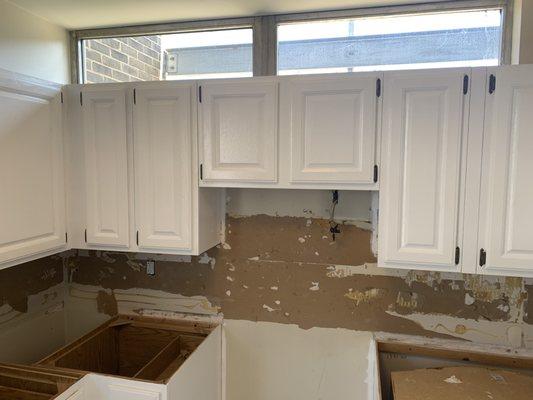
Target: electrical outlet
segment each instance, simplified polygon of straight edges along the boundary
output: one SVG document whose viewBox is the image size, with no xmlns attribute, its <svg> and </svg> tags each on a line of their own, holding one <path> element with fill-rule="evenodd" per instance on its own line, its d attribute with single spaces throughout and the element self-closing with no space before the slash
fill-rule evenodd
<svg viewBox="0 0 533 400">
<path fill-rule="evenodd" d="M 146 272 L 147 274 L 152 276 L 155 275 L 155 261 L 151 260 L 148 260 L 146 264 Z"/>
</svg>

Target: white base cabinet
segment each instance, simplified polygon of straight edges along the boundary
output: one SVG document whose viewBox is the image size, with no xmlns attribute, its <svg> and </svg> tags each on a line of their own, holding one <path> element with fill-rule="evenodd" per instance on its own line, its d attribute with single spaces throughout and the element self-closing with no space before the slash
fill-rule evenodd
<svg viewBox="0 0 533 400">
<path fill-rule="evenodd" d="M 60 86 L 14 74 L 8 73 L 0 70 L 0 240 L 0 269 L 46 255 L 59 252 L 67 248 L 65 213 L 65 199 L 63 153 L 62 110 L 60 91 Z"/>
</svg>

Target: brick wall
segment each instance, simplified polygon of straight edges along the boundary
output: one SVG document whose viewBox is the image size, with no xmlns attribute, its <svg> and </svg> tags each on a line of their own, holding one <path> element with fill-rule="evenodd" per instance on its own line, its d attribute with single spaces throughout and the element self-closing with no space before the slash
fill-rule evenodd
<svg viewBox="0 0 533 400">
<path fill-rule="evenodd" d="M 145 81 L 160 80 L 161 68 L 161 41 L 160 36 L 143 36 L 139 37 L 95 39 L 84 41 L 85 49 L 85 83 L 120 82 L 124 82 L 141 80 Z"/>
</svg>

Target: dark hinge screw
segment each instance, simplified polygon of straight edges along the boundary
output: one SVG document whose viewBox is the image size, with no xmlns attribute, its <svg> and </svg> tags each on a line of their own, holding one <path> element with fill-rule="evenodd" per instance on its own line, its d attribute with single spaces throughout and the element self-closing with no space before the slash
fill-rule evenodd
<svg viewBox="0 0 533 400">
<path fill-rule="evenodd" d="M 465 96 L 468 92 L 469 88 L 469 76 L 467 75 L 465 75 L 463 79 L 463 93 Z"/>
<path fill-rule="evenodd" d="M 486 263 L 486 252 L 482 247 L 480 250 L 479 263 L 479 264 L 482 268 Z"/>
<path fill-rule="evenodd" d="M 460 248 L 457 246 L 455 250 L 455 265 L 459 265 L 460 259 Z"/>
<path fill-rule="evenodd" d="M 493 94 L 495 92 L 496 88 L 496 76 L 491 74 L 489 80 L 489 94 Z"/>
<path fill-rule="evenodd" d="M 381 79 L 378 78 L 376 82 L 376 95 L 378 98 L 381 97 Z"/>
<path fill-rule="evenodd" d="M 376 164 L 374 167 L 374 172 L 373 179 L 374 183 L 377 183 L 378 181 L 378 176 L 379 170 L 378 172 L 378 167 Z"/>
</svg>

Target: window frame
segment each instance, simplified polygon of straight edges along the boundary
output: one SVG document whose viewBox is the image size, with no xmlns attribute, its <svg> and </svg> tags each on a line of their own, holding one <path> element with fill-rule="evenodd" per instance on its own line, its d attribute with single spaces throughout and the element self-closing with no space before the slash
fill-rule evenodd
<svg viewBox="0 0 533 400">
<path fill-rule="evenodd" d="M 83 56 L 82 41 L 89 39 L 151 35 L 207 31 L 246 28 L 253 28 L 253 76 L 277 76 L 277 29 L 279 24 L 324 20 L 387 16 L 402 14 L 420 14 L 434 12 L 461 11 L 483 9 L 502 9 L 502 35 L 500 64 L 505 65 L 511 63 L 514 0 L 463 0 L 437 2 L 414 5 L 401 5 L 325 11 L 282 14 L 251 17 L 217 19 L 167 23 L 91 29 L 70 31 L 71 82 L 83 83 Z"/>
</svg>

